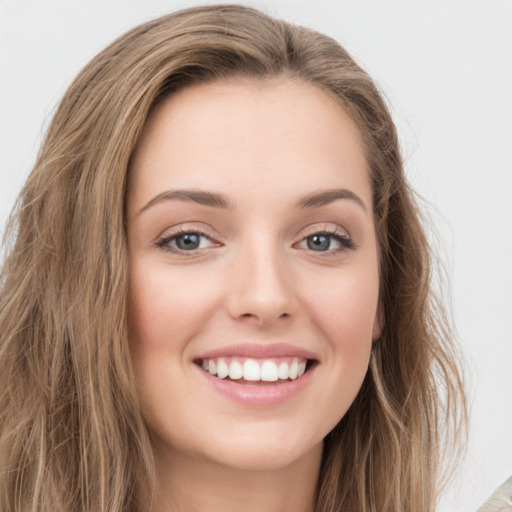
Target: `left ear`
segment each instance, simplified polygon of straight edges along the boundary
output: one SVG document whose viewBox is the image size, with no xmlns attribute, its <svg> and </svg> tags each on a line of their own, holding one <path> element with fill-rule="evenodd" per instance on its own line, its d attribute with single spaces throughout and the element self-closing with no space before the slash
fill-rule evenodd
<svg viewBox="0 0 512 512">
<path fill-rule="evenodd" d="M 372 333 L 372 341 L 377 341 L 380 337 L 382 333 L 384 326 L 384 312 L 383 308 L 381 304 L 379 304 L 375 316 L 374 323 Z"/>
</svg>

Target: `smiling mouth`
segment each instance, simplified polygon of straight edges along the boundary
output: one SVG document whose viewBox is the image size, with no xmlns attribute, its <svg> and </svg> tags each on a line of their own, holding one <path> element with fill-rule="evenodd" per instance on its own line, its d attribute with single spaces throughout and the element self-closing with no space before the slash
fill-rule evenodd
<svg viewBox="0 0 512 512">
<path fill-rule="evenodd" d="M 278 384 L 299 379 L 315 365 L 317 361 L 300 357 L 281 357 L 269 359 L 243 358 L 241 357 L 218 357 L 200 359 L 193 361 L 204 371 L 217 378 L 230 381 L 234 381 L 239 384 Z"/>
</svg>

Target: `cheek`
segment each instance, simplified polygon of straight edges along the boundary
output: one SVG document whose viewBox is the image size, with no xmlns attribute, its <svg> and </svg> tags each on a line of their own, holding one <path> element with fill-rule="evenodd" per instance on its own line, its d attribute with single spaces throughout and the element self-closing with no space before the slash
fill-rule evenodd
<svg viewBox="0 0 512 512">
<path fill-rule="evenodd" d="M 187 272 L 174 269 L 166 265 L 156 265 L 140 261 L 133 265 L 131 269 L 129 304 L 129 327 L 131 344 L 154 349 L 168 350 L 170 342 L 176 349 L 199 328 L 213 301 L 208 280 L 196 277 L 191 279 Z"/>
<path fill-rule="evenodd" d="M 327 353 L 326 367 L 329 371 L 330 386 L 326 386 L 325 409 L 331 407 L 332 421 L 334 425 L 345 414 L 358 392 L 368 369 L 378 304 L 379 283 L 377 263 L 349 269 L 340 269 L 336 276 L 330 275 L 331 279 L 317 279 L 315 287 L 309 287 L 310 291 L 307 295 L 311 320 L 320 338 L 326 341 Z"/>
<path fill-rule="evenodd" d="M 336 279 L 323 283 L 318 281 L 314 291 L 309 294 L 309 309 L 313 323 L 321 339 L 325 340 L 327 349 L 324 369 L 326 377 L 323 387 L 323 393 L 316 401 L 317 411 L 323 411 L 324 423 L 330 431 L 346 413 L 355 399 L 367 373 L 370 358 L 374 326 L 378 304 L 378 271 L 371 268 L 358 272 L 340 272 Z"/>
<path fill-rule="evenodd" d="M 358 345 L 367 343 L 371 344 L 373 331 L 377 312 L 379 287 L 378 282 L 378 273 L 375 267 L 364 267 L 357 272 L 341 272 L 336 276 L 324 281 L 317 281 L 315 288 L 308 293 L 310 308 L 314 313 L 318 324 L 325 332 L 331 342 L 340 346 L 350 344 L 356 351 Z"/>
<path fill-rule="evenodd" d="M 208 308 L 203 302 L 205 295 L 205 283 L 200 284 L 182 271 L 149 259 L 140 258 L 132 263 L 130 268 L 129 311 L 129 340 L 132 362 L 143 414 L 145 419 L 152 430 L 170 436 L 169 425 L 173 424 L 168 417 L 168 411 L 180 410 L 187 405 L 183 399 L 188 393 L 187 382 L 183 375 L 183 367 L 187 360 L 187 348 L 190 341 L 201 327 Z"/>
</svg>

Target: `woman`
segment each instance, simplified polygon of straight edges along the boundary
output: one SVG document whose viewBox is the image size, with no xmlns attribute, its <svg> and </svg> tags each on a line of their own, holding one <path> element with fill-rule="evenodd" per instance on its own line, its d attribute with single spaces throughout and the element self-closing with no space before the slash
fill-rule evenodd
<svg viewBox="0 0 512 512">
<path fill-rule="evenodd" d="M 440 483 L 440 453 L 454 442 L 465 417 L 464 397 L 449 324 L 430 287 L 431 258 L 412 193 L 405 180 L 394 125 L 373 81 L 336 42 L 318 33 L 270 18 L 257 11 L 240 6 L 213 6 L 182 11 L 138 27 L 109 46 L 84 69 L 64 96 L 22 195 L 11 228 L 14 244 L 3 268 L 1 296 L 0 409 L 1 510 L 155 510 L 434 511 Z"/>
</svg>

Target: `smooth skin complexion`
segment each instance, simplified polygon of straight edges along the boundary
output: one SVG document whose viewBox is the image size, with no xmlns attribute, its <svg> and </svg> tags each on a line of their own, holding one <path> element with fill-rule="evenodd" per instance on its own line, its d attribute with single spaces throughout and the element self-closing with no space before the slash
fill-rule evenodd
<svg viewBox="0 0 512 512">
<path fill-rule="evenodd" d="M 378 297 L 379 289 L 378 253 L 372 211 L 372 193 L 360 135 L 352 120 L 335 100 L 313 85 L 286 78 L 253 81 L 242 79 L 191 86 L 166 99 L 150 117 L 132 161 L 127 201 L 127 220 L 130 266 L 130 345 L 142 410 L 149 429 L 154 450 L 158 485 L 154 503 L 154 511 L 312 512 L 322 452 L 322 440 L 347 411 L 358 392 L 368 368 L 372 342 L 380 335 Z M 220 375 L 235 362 L 242 366 L 250 358 L 249 371 L 265 366 L 267 381 L 222 377 L 209 371 L 221 365 Z M 271 380 L 283 362 L 292 374 L 286 379 Z M 308 361 L 304 374 L 297 377 L 291 366 Z"/>
</svg>

